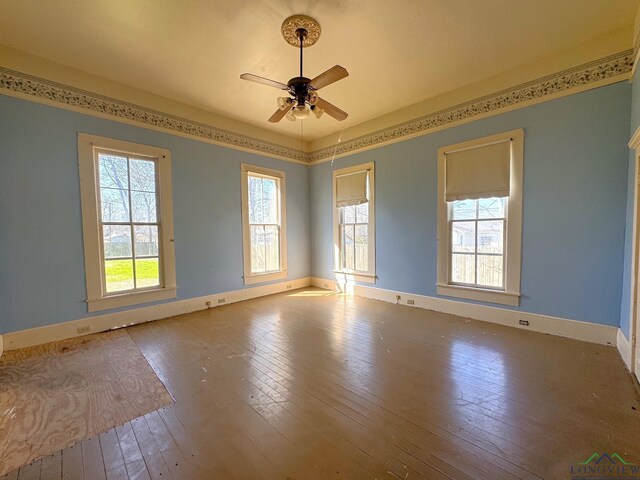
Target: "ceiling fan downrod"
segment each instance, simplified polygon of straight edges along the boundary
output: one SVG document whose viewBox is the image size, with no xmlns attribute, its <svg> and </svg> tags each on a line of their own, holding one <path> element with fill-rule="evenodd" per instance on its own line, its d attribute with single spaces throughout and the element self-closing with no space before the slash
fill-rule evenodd
<svg viewBox="0 0 640 480">
<path fill-rule="evenodd" d="M 308 31 L 306 29 L 302 28 L 298 28 L 297 30 L 296 28 L 296 35 L 299 40 L 300 58 L 300 77 L 303 77 L 303 51 L 304 41 L 308 35 Z"/>
</svg>

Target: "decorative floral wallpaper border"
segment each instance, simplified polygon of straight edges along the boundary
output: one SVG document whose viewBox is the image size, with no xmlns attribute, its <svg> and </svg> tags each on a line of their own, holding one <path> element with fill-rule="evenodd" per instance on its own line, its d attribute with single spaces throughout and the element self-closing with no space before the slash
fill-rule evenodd
<svg viewBox="0 0 640 480">
<path fill-rule="evenodd" d="M 483 97 L 439 111 L 417 119 L 344 142 L 334 146 L 315 151 L 308 155 L 309 161 L 316 162 L 336 155 L 340 155 L 412 135 L 428 131 L 438 127 L 536 99 L 631 72 L 634 59 L 633 49 L 626 51 L 544 77 Z"/>
<path fill-rule="evenodd" d="M 8 90 L 108 115 L 210 140 L 219 143 L 251 150 L 258 152 L 294 160 L 308 161 L 308 155 L 293 149 L 210 126 L 112 98 L 1 67 L 0 68 L 0 93 L 4 90 Z"/>
<path fill-rule="evenodd" d="M 435 128 L 543 97 L 629 73 L 633 65 L 635 50 L 632 49 L 544 77 L 483 97 L 436 112 L 420 118 L 310 153 L 304 153 L 298 150 L 259 140 L 122 101 L 5 68 L 0 67 L 0 92 L 6 90 L 92 111 L 220 143 L 286 159 L 308 162 L 316 162 L 338 155 L 342 155 L 379 144 L 426 132 Z"/>
</svg>

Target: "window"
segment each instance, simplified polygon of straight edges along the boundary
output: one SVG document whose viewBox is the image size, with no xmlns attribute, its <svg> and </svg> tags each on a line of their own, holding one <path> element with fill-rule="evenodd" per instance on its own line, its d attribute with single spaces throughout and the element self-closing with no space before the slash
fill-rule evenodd
<svg viewBox="0 0 640 480">
<path fill-rule="evenodd" d="M 374 179 L 374 163 L 357 166 L 333 171 L 334 236 L 335 273 L 346 274 L 356 280 L 371 283 L 375 282 L 375 252 Z"/>
<path fill-rule="evenodd" d="M 87 291 L 89 312 L 176 297 L 171 192 L 171 158 L 168 150 L 79 133 L 78 139 Z"/>
<path fill-rule="evenodd" d="M 285 176 L 284 172 L 243 164 L 241 168 L 242 186 L 243 251 L 244 263 L 244 284 L 251 284 L 286 278 L 287 274 L 286 261 L 286 235 Z"/>
<path fill-rule="evenodd" d="M 449 146 L 439 149 L 438 182 L 438 294 L 510 305 L 519 305 L 520 288 L 523 144 L 523 130 L 517 130 Z"/>
<path fill-rule="evenodd" d="M 450 280 L 452 284 L 484 288 L 504 289 L 504 235 L 506 198 L 488 198 L 490 199 L 466 200 L 453 201 L 450 207 L 451 249 L 450 254 L 451 276 Z"/>
</svg>

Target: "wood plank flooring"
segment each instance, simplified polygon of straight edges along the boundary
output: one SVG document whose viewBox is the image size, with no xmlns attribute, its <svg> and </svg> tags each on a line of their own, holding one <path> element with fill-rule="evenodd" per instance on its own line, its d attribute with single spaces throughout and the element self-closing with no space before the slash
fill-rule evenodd
<svg viewBox="0 0 640 480">
<path fill-rule="evenodd" d="M 1 478 L 20 479 L 376 479 L 569 479 L 569 466 L 587 460 L 593 453 L 616 452 L 629 462 L 640 463 L 640 404 L 637 392 L 615 349 L 376 301 L 305 289 L 128 328 L 129 332 L 176 402 L 24 467 Z"/>
</svg>

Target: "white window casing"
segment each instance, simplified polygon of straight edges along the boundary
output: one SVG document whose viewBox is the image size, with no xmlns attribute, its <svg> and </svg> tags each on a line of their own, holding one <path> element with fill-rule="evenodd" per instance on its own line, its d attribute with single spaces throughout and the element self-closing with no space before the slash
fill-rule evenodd
<svg viewBox="0 0 640 480">
<path fill-rule="evenodd" d="M 87 134 L 78 133 L 78 146 L 83 232 L 84 253 L 88 311 L 92 312 L 168 299 L 176 297 L 176 280 L 173 223 L 171 155 L 169 150 L 152 146 L 144 145 Z M 128 163 L 137 161 L 144 163 L 153 162 L 155 166 L 154 178 L 155 184 L 151 199 L 155 204 L 154 210 L 155 220 L 146 220 L 138 224 L 133 216 L 132 190 L 129 185 L 125 191 L 129 195 L 128 204 L 128 219 L 119 225 L 115 222 L 103 222 L 101 204 L 102 200 L 98 164 L 100 155 L 112 155 L 125 157 Z M 118 226 L 125 228 L 130 227 L 132 231 L 130 243 L 131 253 L 129 257 L 133 270 L 134 282 L 138 261 L 146 258 L 137 254 L 136 228 L 151 227 L 157 232 L 158 252 L 153 255 L 158 259 L 158 284 L 148 287 L 139 287 L 134 283 L 134 288 L 108 292 L 106 276 L 106 258 L 103 229 Z"/>
<path fill-rule="evenodd" d="M 339 280 L 352 281 L 358 281 L 366 283 L 375 283 L 376 278 L 375 259 L 375 174 L 374 162 L 336 170 L 332 176 L 333 192 L 333 236 L 334 272 Z M 356 234 L 357 229 L 363 229 L 366 233 L 367 242 L 366 247 L 366 269 L 358 269 Z M 343 245 L 344 232 L 346 228 L 353 229 L 353 268 L 345 268 L 345 245 Z M 346 222 L 345 217 L 346 209 L 357 209 L 363 213 L 364 221 L 357 217 Z M 360 262 L 365 263 L 363 254 Z"/>
<path fill-rule="evenodd" d="M 437 270 L 437 294 L 515 306 L 519 305 L 521 272 L 522 204 L 524 141 L 524 131 L 519 129 L 503 133 L 443 147 L 438 150 L 438 247 Z M 503 288 L 498 289 L 456 284 L 451 279 L 452 245 L 452 201 L 485 199 L 493 197 L 505 197 L 503 258 L 504 280 Z M 475 256 L 479 255 L 476 239 Z"/>
<path fill-rule="evenodd" d="M 249 285 L 283 279 L 287 279 L 287 239 L 286 216 L 286 183 L 285 172 L 247 164 L 241 164 L 242 225 L 243 237 L 243 276 L 245 285 Z M 250 220 L 250 200 L 249 183 L 250 179 L 262 179 L 275 181 L 276 206 L 275 210 L 277 218 L 267 222 L 263 221 L 256 223 Z M 252 267 L 252 253 L 257 247 L 252 244 L 252 229 L 269 228 L 274 231 L 278 241 L 277 256 L 277 266 L 271 269 L 265 268 L 255 271 Z M 260 202 L 264 202 L 263 196 Z"/>
</svg>

